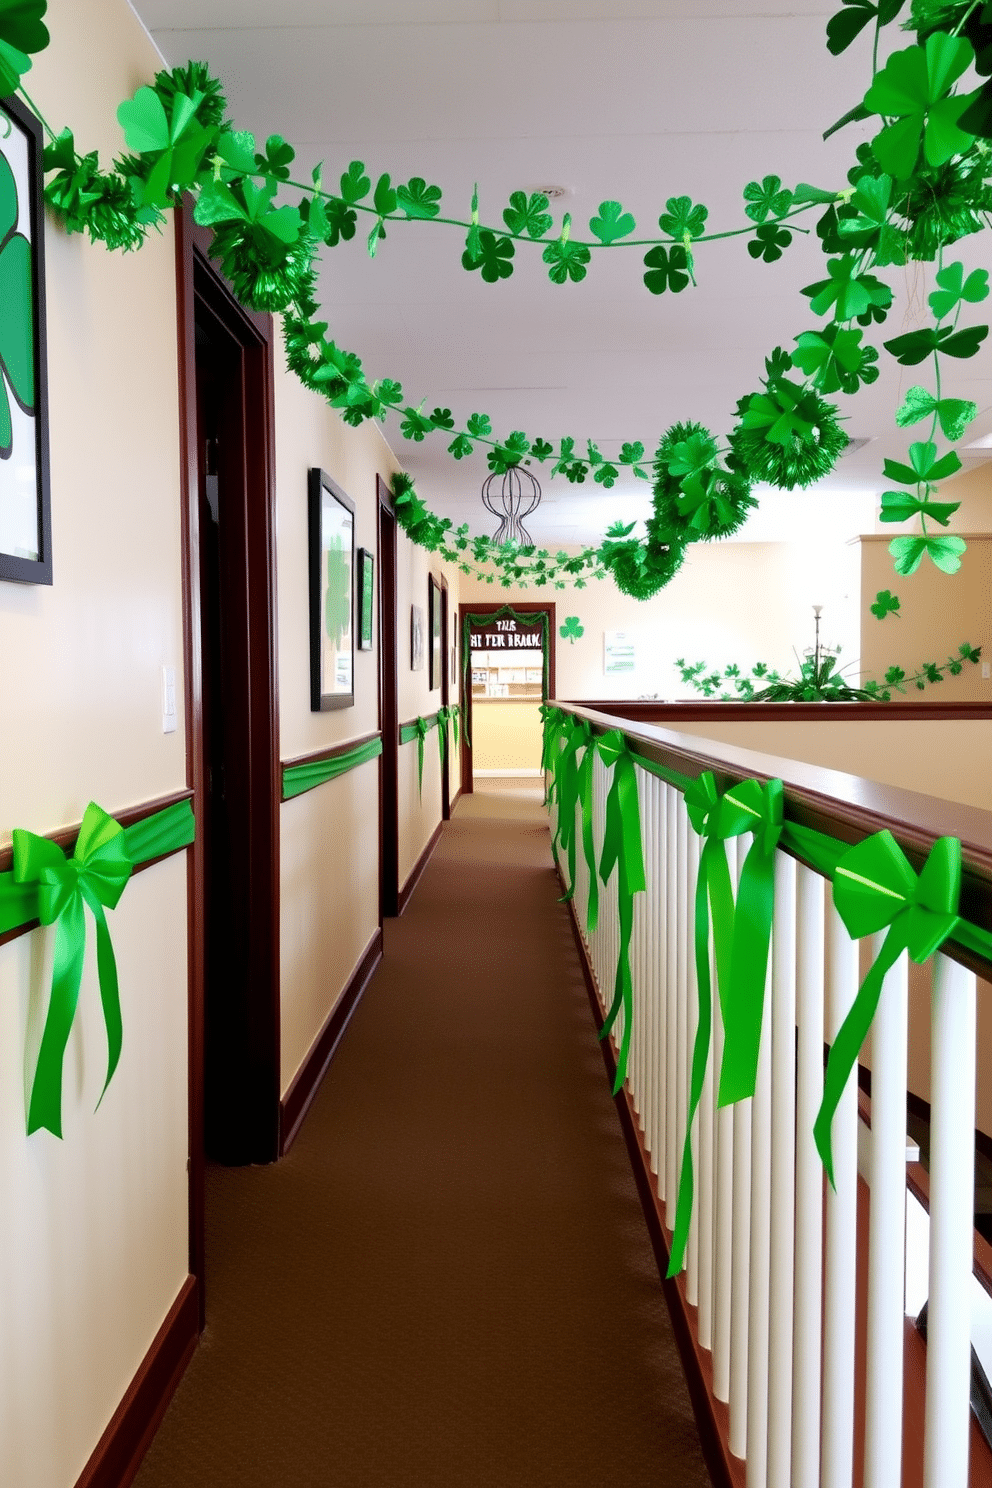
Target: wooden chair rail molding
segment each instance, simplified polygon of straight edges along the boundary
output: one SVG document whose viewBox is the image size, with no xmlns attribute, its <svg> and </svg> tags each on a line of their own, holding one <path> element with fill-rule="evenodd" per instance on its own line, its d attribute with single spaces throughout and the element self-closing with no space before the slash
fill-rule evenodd
<svg viewBox="0 0 992 1488">
<path fill-rule="evenodd" d="M 746 778 L 783 780 L 788 819 L 852 845 L 887 827 L 918 872 L 938 836 L 959 837 L 963 850 L 961 914 L 979 927 L 992 925 L 992 812 L 869 781 L 846 773 L 727 744 L 713 745 L 719 754 L 701 752 L 699 739 L 648 723 L 634 722 L 581 705 L 557 702 L 556 706 L 588 720 L 597 734 L 621 727 L 632 753 L 693 777 L 709 769 L 722 791 Z M 992 964 L 948 940 L 943 952 L 986 979 L 992 981 Z"/>
</svg>

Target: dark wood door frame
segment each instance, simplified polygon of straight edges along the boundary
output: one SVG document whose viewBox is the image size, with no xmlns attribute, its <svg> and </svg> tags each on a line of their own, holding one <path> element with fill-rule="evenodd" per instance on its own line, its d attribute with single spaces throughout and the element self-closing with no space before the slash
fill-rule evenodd
<svg viewBox="0 0 992 1488">
<path fill-rule="evenodd" d="M 399 881 L 398 757 L 399 741 L 397 634 L 397 527 L 391 493 L 385 481 L 377 474 L 378 548 L 379 570 L 379 723 L 382 735 L 380 810 L 380 918 L 397 916 L 399 912 Z"/>
<path fill-rule="evenodd" d="M 442 655 L 441 678 L 441 706 L 446 709 L 449 705 L 450 697 L 450 641 L 449 596 L 447 580 L 442 574 L 433 574 L 434 580 L 442 594 L 441 607 L 441 645 Z M 441 773 L 442 820 L 450 820 L 451 812 L 450 767 L 446 748 L 444 766 Z M 447 727 L 446 732 L 449 748 L 453 738 L 453 730 Z"/>
<path fill-rule="evenodd" d="M 200 461 L 198 456 L 195 327 L 198 305 L 207 309 L 242 348 L 242 394 L 244 401 L 244 554 L 241 614 L 234 617 L 244 649 L 242 678 L 248 729 L 239 744 L 245 759 L 243 798 L 236 804 L 245 814 L 244 844 L 250 869 L 246 876 L 249 910 L 244 931 L 249 939 L 249 981 L 245 991 L 251 1066 L 252 1112 L 245 1135 L 248 1149 L 242 1160 L 269 1161 L 277 1156 L 280 1082 L 279 1055 L 279 773 L 275 594 L 274 393 L 271 316 L 253 314 L 239 305 L 207 254 L 209 235 L 195 226 L 189 205 L 176 216 L 185 699 L 187 776 L 201 828 L 207 799 L 207 763 L 204 750 L 203 637 L 200 591 L 201 538 L 199 513 Z M 200 829 L 189 862 L 189 1009 L 190 1271 L 200 1282 L 201 1327 L 203 1321 L 205 1058 L 205 836 Z"/>
<path fill-rule="evenodd" d="M 480 615 L 493 615 L 508 607 L 520 614 L 548 614 L 548 697 L 553 698 L 556 694 L 556 602 L 521 602 L 505 600 L 500 603 L 464 603 L 459 606 L 460 690 L 460 702 L 464 726 L 463 731 L 461 789 L 470 794 L 473 790 L 471 682 L 471 650 L 465 647 L 464 619 L 467 614 Z"/>
</svg>

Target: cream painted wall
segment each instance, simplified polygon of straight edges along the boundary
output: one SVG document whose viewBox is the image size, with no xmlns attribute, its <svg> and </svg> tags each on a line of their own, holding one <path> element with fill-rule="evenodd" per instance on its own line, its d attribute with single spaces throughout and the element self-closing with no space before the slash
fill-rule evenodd
<svg viewBox="0 0 992 1488">
<path fill-rule="evenodd" d="M 453 630 L 459 609 L 459 572 L 414 544 L 400 531 L 398 535 L 397 570 L 398 721 L 402 724 L 436 712 L 441 704 L 440 685 L 430 690 L 428 663 L 428 573 L 444 577 L 448 584 L 449 624 Z M 422 796 L 418 788 L 417 741 L 399 747 L 399 883 L 402 888 L 441 819 L 441 765 L 436 732 L 432 730 L 425 742 Z M 414 672 L 411 668 L 411 606 L 415 604 L 424 612 L 425 649 L 423 669 Z M 458 789 L 459 778 L 451 761 L 451 795 Z M 451 688 L 450 701 L 458 701 L 457 688 Z"/>
<path fill-rule="evenodd" d="M 473 701 L 472 737 L 473 771 L 530 770 L 539 775 L 542 749 L 542 726 L 538 703 L 523 701 L 477 700 Z"/>
<path fill-rule="evenodd" d="M 692 732 L 701 737 L 841 771 L 868 779 L 992 811 L 992 778 L 988 767 L 992 756 L 992 719 L 862 721 L 831 717 L 829 711 L 824 719 L 811 722 L 731 721 L 692 724 Z"/>
<path fill-rule="evenodd" d="M 800 651 L 813 640 L 812 600 L 825 603 L 824 639 L 842 641 L 845 655 L 854 661 L 859 643 L 860 583 L 857 546 L 838 546 L 827 566 L 805 544 L 731 543 L 693 544 L 681 570 L 655 598 L 641 602 L 622 595 L 610 579 L 590 582 L 583 590 L 495 590 L 475 579 L 463 578 L 462 600 L 555 600 L 559 627 L 570 614 L 578 617 L 585 633 L 572 643 L 556 635 L 557 695 L 567 700 L 655 696 L 666 700 L 695 695 L 681 680 L 673 664 L 677 657 L 721 666 L 734 661 L 748 667 L 761 659 L 780 669 L 795 665 L 793 647 Z M 604 631 L 633 630 L 638 642 L 638 669 L 632 676 L 604 676 Z"/>
<path fill-rule="evenodd" d="M 948 656 L 957 655 L 961 642 L 982 647 L 984 662 L 992 661 L 992 536 L 962 531 L 969 544 L 958 573 L 947 576 L 926 559 L 912 576 L 902 577 L 894 574 L 888 547 L 891 536 L 864 536 L 861 541 L 863 611 L 861 652 L 863 674 L 882 680 L 888 666 L 899 665 L 910 675 L 926 661 L 943 662 Z M 982 677 L 981 664 L 966 663 L 961 674 L 907 695 L 920 702 L 980 701 L 992 705 L 992 680 Z M 869 610 L 878 591 L 887 589 L 900 597 L 899 616 L 889 615 L 880 622 Z M 949 497 L 959 483 L 947 482 L 941 492 Z"/>
<path fill-rule="evenodd" d="M 378 681 L 378 613 L 374 618 L 372 651 L 355 651 L 355 706 L 324 713 L 311 713 L 309 669 L 308 471 L 312 467 L 323 468 L 355 503 L 355 547 L 365 547 L 376 555 L 376 584 L 380 580 L 377 547 L 377 472 L 388 484 L 399 465 L 375 424 L 351 428 L 318 396 L 306 389 L 286 368 L 281 333 L 277 317 L 275 389 L 279 701 L 280 752 L 285 760 L 374 732 L 379 726 Z"/>
<path fill-rule="evenodd" d="M 0 777 L 0 843 L 19 825 L 43 832 L 78 821 L 91 797 L 112 811 L 173 791 L 185 783 L 174 242 L 171 223 L 138 254 L 113 255 L 47 222 L 46 235 L 54 585 L 49 589 L 0 582 L 0 721 L 5 761 Z M 181 855 L 134 876 L 111 920 L 120 976 L 125 1031 L 121 1065 L 97 1113 L 106 1046 L 90 944 L 77 1025 L 70 1040 L 63 1097 L 64 1141 L 43 1132 L 25 1136 L 25 1089 L 47 1002 L 52 950 L 52 932 L 37 931 L 0 948 L 0 1479 L 19 1488 L 72 1488 L 180 1289 L 187 1272 L 187 1060 L 186 863 Z M 125 0 L 51 0 L 48 15 L 53 44 L 35 59 L 28 88 L 56 129 L 71 121 L 80 149 L 99 148 L 107 162 L 122 146 L 115 109 L 161 62 Z M 175 666 L 180 714 L 175 734 L 161 733 L 161 669 Z"/>
<path fill-rule="evenodd" d="M 281 1026 L 281 1090 L 284 1095 L 378 928 L 379 862 L 378 821 L 379 799 L 379 765 L 375 760 L 283 804 L 280 813 L 281 896 L 280 907 Z"/>
</svg>

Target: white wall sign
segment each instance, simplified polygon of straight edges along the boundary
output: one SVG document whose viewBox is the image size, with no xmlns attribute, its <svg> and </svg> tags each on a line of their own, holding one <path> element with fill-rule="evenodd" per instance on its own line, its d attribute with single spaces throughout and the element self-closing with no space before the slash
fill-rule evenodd
<svg viewBox="0 0 992 1488">
<path fill-rule="evenodd" d="M 605 631 L 604 636 L 604 674 L 609 675 L 632 673 L 636 670 L 636 642 L 634 633 L 629 631 Z"/>
</svg>

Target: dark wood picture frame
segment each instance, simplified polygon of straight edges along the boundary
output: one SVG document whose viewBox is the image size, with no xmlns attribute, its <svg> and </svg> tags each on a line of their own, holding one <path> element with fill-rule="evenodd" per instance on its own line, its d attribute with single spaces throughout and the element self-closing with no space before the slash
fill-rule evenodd
<svg viewBox="0 0 992 1488">
<path fill-rule="evenodd" d="M 42 124 L 14 96 L 0 100 L 0 111 L 11 123 L 11 133 L 5 137 L 0 127 L 0 168 L 14 178 L 17 215 L 13 222 L 0 222 L 0 238 L 6 253 L 14 249 L 30 269 L 32 298 L 31 354 L 33 361 L 33 405 L 26 404 L 14 389 L 16 379 L 0 357 L 0 396 L 7 401 L 13 426 L 9 448 L 0 450 L 0 580 L 52 585 L 52 574 L 45 282 L 42 154 L 44 146 Z M 24 508 L 21 516 L 8 517 L 12 527 L 23 521 L 22 535 L 31 545 L 22 545 L 8 538 L 9 552 L 2 536 L 5 528 L 4 505 L 15 501 Z M 16 491 L 17 467 L 34 464 L 34 491 L 26 495 Z M 27 187 L 27 201 L 22 203 L 17 192 L 18 177 Z M 27 450 L 33 445 L 33 463 Z M 34 508 L 33 522 L 29 510 L 29 502 Z"/>
<path fill-rule="evenodd" d="M 443 668 L 442 623 L 443 600 L 442 589 L 433 574 L 428 574 L 428 691 L 434 691 L 442 686 Z"/>
<path fill-rule="evenodd" d="M 375 608 L 375 577 L 373 553 L 363 547 L 357 550 L 357 566 L 356 575 L 357 635 L 356 642 L 358 650 L 369 651 L 373 649 L 373 620 Z"/>
<path fill-rule="evenodd" d="M 320 712 L 354 706 L 355 600 L 355 504 L 328 474 L 317 467 L 309 471 L 309 572 L 311 711 Z"/>
</svg>

